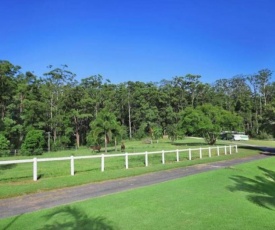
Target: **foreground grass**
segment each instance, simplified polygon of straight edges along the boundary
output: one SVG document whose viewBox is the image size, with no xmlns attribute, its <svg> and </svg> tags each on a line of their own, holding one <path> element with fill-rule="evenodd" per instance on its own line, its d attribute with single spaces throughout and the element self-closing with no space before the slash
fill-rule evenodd
<svg viewBox="0 0 275 230">
<path fill-rule="evenodd" d="M 40 211 L 0 220 L 0 229 L 100 229 L 115 229 L 126 230 L 131 229 L 135 230 L 146 229 L 171 229 L 220 230 L 218 229 L 230 230 L 234 229 L 255 230 L 262 229 L 271 230 L 275 228 L 275 197 L 274 192 L 275 188 L 274 175 L 275 156 L 270 158 L 214 171 L 199 174 L 175 180 L 120 193 L 106 196 L 55 208 Z"/>
<path fill-rule="evenodd" d="M 46 162 L 42 162 L 38 164 L 38 172 L 40 179 L 35 182 L 32 179 L 32 164 L 17 164 L 0 166 L 0 198 L 4 198 L 43 191 L 89 183 L 97 182 L 119 178 L 133 176 L 153 172 L 175 168 L 184 167 L 191 165 L 237 158 L 241 158 L 252 155 L 258 154 L 259 150 L 252 150 L 240 149 L 238 154 L 224 155 L 221 149 L 220 156 L 217 156 L 217 151 L 213 149 L 211 158 L 208 157 L 208 150 L 203 151 L 203 159 L 199 159 L 199 151 L 192 153 L 192 161 L 188 160 L 187 152 L 180 154 L 180 162 L 175 162 L 175 153 L 166 154 L 165 165 L 161 164 L 161 154 L 149 156 L 149 167 L 144 167 L 144 156 L 133 156 L 129 157 L 129 169 L 125 170 L 124 157 L 114 158 L 107 158 L 105 161 L 106 167 L 104 172 L 100 172 L 100 159 L 95 159 L 75 160 L 75 166 L 76 176 L 70 176 L 70 161 Z M 170 142 L 165 141 L 148 145 L 143 145 L 139 142 L 127 143 L 128 151 L 141 152 L 148 151 L 171 150 L 171 148 L 177 149 L 192 148 L 205 145 L 202 140 L 194 139 L 185 139 L 184 141 L 171 144 Z M 75 155 L 91 155 L 91 151 L 86 148 L 73 152 L 65 151 L 45 154 L 39 157 L 55 157 Z M 111 148 L 108 153 L 112 153 Z"/>
</svg>

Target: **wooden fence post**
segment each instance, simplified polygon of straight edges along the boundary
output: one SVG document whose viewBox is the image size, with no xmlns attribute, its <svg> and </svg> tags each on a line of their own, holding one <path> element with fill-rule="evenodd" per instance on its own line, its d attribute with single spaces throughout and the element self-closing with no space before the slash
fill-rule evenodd
<svg viewBox="0 0 275 230">
<path fill-rule="evenodd" d="M 238 153 L 238 147 L 239 146 L 235 145 L 235 152 Z"/>
<path fill-rule="evenodd" d="M 33 158 L 33 180 L 36 181 L 37 181 L 37 158 Z"/>
<path fill-rule="evenodd" d="M 165 153 L 163 149 L 162 152 L 162 164 L 165 164 Z"/>
<path fill-rule="evenodd" d="M 227 155 L 227 149 L 225 145 L 225 155 Z"/>
<path fill-rule="evenodd" d="M 230 152 L 228 153 L 232 154 L 232 146 L 230 144 L 229 149 Z"/>
<path fill-rule="evenodd" d="M 219 151 L 219 147 L 217 145 L 217 155 L 219 156 L 220 155 Z"/>
<path fill-rule="evenodd" d="M 199 151 L 200 156 L 200 159 L 202 159 L 202 150 L 201 146 L 199 150 L 200 152 Z"/>
<path fill-rule="evenodd" d="M 71 176 L 74 176 L 74 171 L 75 173 L 74 166 L 74 156 L 71 156 Z"/>
<path fill-rule="evenodd" d="M 211 157 L 211 147 L 209 147 L 209 157 Z"/>
</svg>

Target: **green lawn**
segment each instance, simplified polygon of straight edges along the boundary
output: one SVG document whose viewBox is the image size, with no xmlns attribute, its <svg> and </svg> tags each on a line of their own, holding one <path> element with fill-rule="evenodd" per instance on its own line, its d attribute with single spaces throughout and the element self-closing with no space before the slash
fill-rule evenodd
<svg viewBox="0 0 275 230">
<path fill-rule="evenodd" d="M 237 154 L 232 150 L 233 155 L 224 155 L 224 150 L 220 149 L 220 156 L 217 156 L 217 149 L 211 150 L 212 158 L 208 156 L 208 150 L 202 151 L 203 159 L 199 159 L 199 151 L 192 152 L 192 161 L 188 160 L 188 152 L 180 153 L 180 162 L 176 162 L 176 156 L 175 152 L 166 154 L 165 159 L 165 164 L 161 164 L 161 154 L 153 155 L 149 155 L 149 165 L 145 168 L 144 161 L 144 156 L 129 156 L 129 169 L 125 169 L 124 157 L 110 158 L 105 158 L 105 171 L 101 173 L 100 166 L 100 159 L 93 159 L 75 160 L 75 176 L 70 176 L 70 161 L 38 162 L 38 170 L 39 180 L 34 182 L 32 177 L 33 169 L 32 163 L 5 165 L 0 166 L 0 198 L 11 197 L 34 192 L 78 185 L 95 182 L 143 174 L 151 172 L 164 170 L 213 161 L 228 160 L 226 159 L 240 158 L 258 153 L 260 151 L 241 149 Z M 182 141 L 179 141 L 175 143 L 171 143 L 167 140 L 163 140 L 158 143 L 148 144 L 144 144 L 140 141 L 126 142 L 127 152 L 137 152 L 184 149 L 190 148 L 207 147 L 201 139 L 186 138 Z M 74 155 L 78 156 L 96 154 L 86 148 L 82 148 L 76 151 L 65 151 L 46 153 L 38 158 L 49 157 L 61 157 Z M 1 160 L 21 159 L 24 157 L 18 156 L 13 158 L 2 158 Z M 116 153 L 113 146 L 109 148 L 108 154 Z M 220 143 L 220 145 L 231 144 L 229 143 Z"/>
<path fill-rule="evenodd" d="M 217 149 L 211 150 L 212 158 L 208 157 L 208 150 L 202 151 L 203 159 L 199 159 L 199 150 L 192 152 L 192 161 L 188 160 L 188 152 L 180 153 L 180 162 L 176 162 L 176 152 L 165 154 L 165 166 L 161 162 L 161 154 L 153 155 L 149 155 L 149 165 L 145 168 L 144 161 L 144 156 L 129 156 L 129 169 L 125 169 L 124 157 L 110 158 L 105 158 L 105 172 L 101 172 L 100 167 L 100 159 L 95 159 L 75 160 L 75 176 L 70 176 L 70 161 L 42 162 L 38 162 L 38 169 L 39 181 L 33 182 L 33 167 L 32 163 L 5 165 L 0 165 L 0 198 L 16 196 L 40 191 L 72 186 L 118 178 L 143 174 L 151 172 L 181 167 L 213 161 L 217 161 L 243 157 L 251 155 L 258 154 L 259 150 L 243 149 L 239 149 L 239 153 L 235 154 L 232 148 L 233 155 L 224 155 L 224 150 L 220 149 L 220 156 L 217 156 Z M 207 147 L 202 139 L 186 138 L 183 140 L 172 143 L 168 140 L 162 140 L 157 143 L 149 144 L 145 144 L 141 141 L 130 141 L 126 142 L 126 151 L 130 153 L 137 152 L 184 149 L 192 148 Z M 84 156 L 101 153 L 93 153 L 87 148 L 81 148 L 77 150 L 62 151 L 46 153 L 37 157 L 40 158 L 75 156 Z M 1 160 L 10 160 L 32 158 L 30 157 L 17 156 L 15 157 L 2 157 Z M 120 153 L 114 147 L 108 147 L 108 154 Z M 216 146 L 228 144 L 233 144 L 230 142 L 218 142 Z"/>
<path fill-rule="evenodd" d="M 118 229 L 122 230 L 135 229 L 139 230 L 142 229 L 188 229 L 203 230 L 207 229 L 224 230 L 240 229 L 245 230 L 258 230 L 260 229 L 271 230 L 275 229 L 275 171 L 274 167 L 275 163 L 275 156 L 270 158 L 223 169 L 212 171 L 137 189 L 106 196 L 55 208 L 40 211 L 0 220 L 0 229 L 104 229 Z"/>
</svg>

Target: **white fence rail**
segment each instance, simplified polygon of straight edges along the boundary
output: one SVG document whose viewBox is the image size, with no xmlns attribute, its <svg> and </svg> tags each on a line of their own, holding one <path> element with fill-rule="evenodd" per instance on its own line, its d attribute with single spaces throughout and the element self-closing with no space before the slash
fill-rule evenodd
<svg viewBox="0 0 275 230">
<path fill-rule="evenodd" d="M 64 161 L 69 160 L 70 162 L 71 173 L 72 177 L 75 173 L 74 166 L 74 161 L 80 159 L 101 158 L 101 171 L 104 172 L 105 166 L 105 158 L 112 157 L 125 157 L 125 168 L 128 169 L 129 167 L 129 156 L 133 156 L 144 155 L 145 166 L 147 167 L 149 164 L 148 155 L 155 154 L 161 154 L 162 160 L 162 164 L 165 164 L 165 153 L 176 153 L 176 161 L 179 162 L 180 160 L 180 152 L 188 152 L 188 160 L 192 160 L 192 151 L 199 151 L 199 158 L 202 159 L 202 150 L 208 150 L 208 156 L 212 158 L 212 150 L 216 150 L 218 157 L 220 154 L 220 149 L 224 150 L 224 154 L 227 155 L 227 153 L 231 154 L 234 149 L 236 154 L 238 151 L 237 145 L 231 145 L 229 146 L 219 146 L 203 148 L 195 148 L 171 150 L 167 151 L 161 150 L 163 151 L 147 152 L 136 153 L 106 154 L 86 156 L 72 156 L 68 157 L 50 158 L 37 158 L 22 160 L 18 160 L 0 161 L 0 165 L 14 164 L 27 163 L 33 163 L 33 180 L 37 182 L 38 176 L 38 162 L 60 161 Z"/>
</svg>

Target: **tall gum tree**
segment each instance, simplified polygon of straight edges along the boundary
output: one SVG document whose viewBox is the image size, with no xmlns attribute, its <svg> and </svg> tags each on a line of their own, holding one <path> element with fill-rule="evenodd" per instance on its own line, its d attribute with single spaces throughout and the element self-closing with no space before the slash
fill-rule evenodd
<svg viewBox="0 0 275 230">
<path fill-rule="evenodd" d="M 61 109 L 63 101 L 66 96 L 65 85 L 75 85 L 76 83 L 74 80 L 75 74 L 68 70 L 67 71 L 68 66 L 63 64 L 61 68 L 54 68 L 53 70 L 51 65 L 47 67 L 51 70 L 48 72 L 44 73 L 45 79 L 44 97 L 48 106 L 49 122 L 49 129 L 52 134 L 54 145 L 57 139 L 58 133 L 62 129 L 62 125 L 65 115 L 63 110 Z"/>
</svg>

